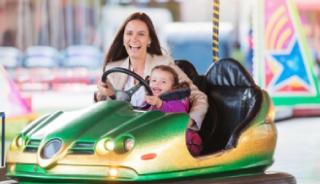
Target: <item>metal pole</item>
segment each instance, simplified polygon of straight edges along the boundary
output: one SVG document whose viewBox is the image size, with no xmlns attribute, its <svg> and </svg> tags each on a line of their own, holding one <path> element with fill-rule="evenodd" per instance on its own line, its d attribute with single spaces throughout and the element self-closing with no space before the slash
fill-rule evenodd
<svg viewBox="0 0 320 184">
<path fill-rule="evenodd" d="M 214 0 L 213 3 L 213 40 L 212 44 L 213 54 L 213 62 L 217 62 L 219 59 L 219 7 L 220 3 L 219 0 Z"/>
<path fill-rule="evenodd" d="M 33 22 L 31 6 L 31 1 L 29 0 L 24 0 L 24 18 L 23 27 L 25 38 L 25 48 L 27 48 L 33 44 Z"/>
<path fill-rule="evenodd" d="M 74 33 L 74 21 L 75 23 L 74 14 L 74 5 L 72 0 L 67 0 L 66 3 L 65 14 L 66 30 L 66 34 L 67 40 L 66 47 L 71 45 L 75 44 Z"/>
<path fill-rule="evenodd" d="M 24 20 L 23 7 L 24 1 L 18 1 L 18 13 L 17 20 L 18 18 L 17 22 L 18 26 L 17 24 L 17 47 L 22 50 L 24 50 L 25 49 L 24 44 L 24 39 L 23 24 Z"/>
<path fill-rule="evenodd" d="M 4 167 L 5 163 L 4 165 L 5 160 L 4 162 L 5 146 L 5 114 L 4 112 L 0 112 L 0 115 L 2 119 L 2 126 L 1 133 L 2 131 L 1 138 L 1 167 Z"/>
<path fill-rule="evenodd" d="M 51 26 L 49 27 L 50 37 L 50 46 L 51 46 L 57 49 L 61 49 L 61 42 L 65 39 L 60 38 L 64 35 L 60 33 L 60 28 L 63 28 L 63 22 L 59 21 L 61 20 L 60 16 L 61 18 L 60 2 L 62 1 L 49 1 L 48 4 L 48 8 L 49 12 L 48 14 L 50 18 L 49 21 Z"/>
<path fill-rule="evenodd" d="M 49 27 L 50 26 L 49 17 L 48 1 L 46 0 L 42 1 L 41 2 L 41 10 L 40 17 L 41 15 L 40 28 L 40 32 L 39 45 L 45 45 L 49 46 L 50 44 Z"/>
<path fill-rule="evenodd" d="M 92 44 L 100 48 L 102 47 L 102 39 L 103 37 L 101 33 L 102 32 L 101 29 L 100 24 L 101 26 L 101 16 L 102 18 L 101 11 L 101 1 L 94 1 L 93 8 L 94 6 L 94 26 L 93 24 L 94 33 L 90 33 L 93 38 L 92 42 L 88 43 L 91 44 Z"/>
</svg>

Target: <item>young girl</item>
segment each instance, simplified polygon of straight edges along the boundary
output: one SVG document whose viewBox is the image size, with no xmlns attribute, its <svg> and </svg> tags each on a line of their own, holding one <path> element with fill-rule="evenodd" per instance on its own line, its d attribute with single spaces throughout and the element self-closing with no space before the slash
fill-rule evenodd
<svg viewBox="0 0 320 184">
<path fill-rule="evenodd" d="M 189 113 L 189 100 L 188 96 L 181 99 L 162 100 L 161 97 L 164 93 L 172 92 L 172 91 L 184 88 L 190 88 L 187 82 L 179 83 L 178 76 L 174 69 L 169 66 L 165 65 L 158 65 L 152 69 L 149 83 L 154 96 L 146 96 L 146 102 L 151 105 L 151 110 L 159 110 L 163 112 L 184 112 Z M 195 156 L 199 155 L 202 149 L 202 141 L 198 133 L 193 130 L 188 128 L 186 134 L 186 139 L 188 148 L 191 154 Z"/>
</svg>

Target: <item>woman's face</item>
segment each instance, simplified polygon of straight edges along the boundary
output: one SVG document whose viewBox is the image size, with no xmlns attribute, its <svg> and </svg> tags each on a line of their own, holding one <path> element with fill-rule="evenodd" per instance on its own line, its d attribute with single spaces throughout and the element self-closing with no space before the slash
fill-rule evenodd
<svg viewBox="0 0 320 184">
<path fill-rule="evenodd" d="M 152 71 L 150 78 L 150 87 L 153 93 L 153 95 L 158 96 L 165 92 L 168 92 L 172 90 L 173 84 L 173 77 L 171 73 L 158 69 L 156 69 Z"/>
<path fill-rule="evenodd" d="M 147 52 L 147 47 L 151 42 L 148 29 L 146 23 L 140 20 L 130 20 L 132 21 L 128 22 L 125 28 L 123 37 L 124 45 L 128 54 L 130 58 L 135 59 L 140 59 L 145 57 Z"/>
</svg>

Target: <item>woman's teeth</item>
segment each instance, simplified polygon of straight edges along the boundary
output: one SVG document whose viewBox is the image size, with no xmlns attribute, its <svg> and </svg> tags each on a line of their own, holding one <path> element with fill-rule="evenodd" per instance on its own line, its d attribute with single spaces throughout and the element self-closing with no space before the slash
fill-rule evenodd
<svg viewBox="0 0 320 184">
<path fill-rule="evenodd" d="M 130 46 L 130 49 L 140 49 L 142 47 L 138 46 Z"/>
</svg>

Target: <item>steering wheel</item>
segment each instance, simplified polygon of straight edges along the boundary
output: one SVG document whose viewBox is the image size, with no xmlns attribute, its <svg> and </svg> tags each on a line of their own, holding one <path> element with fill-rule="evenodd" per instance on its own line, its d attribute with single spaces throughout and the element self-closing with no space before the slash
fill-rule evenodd
<svg viewBox="0 0 320 184">
<path fill-rule="evenodd" d="M 104 72 L 101 79 L 103 82 L 107 82 L 107 78 L 109 74 L 114 73 L 123 73 L 133 77 L 134 79 L 138 80 L 139 83 L 135 85 L 131 88 L 127 90 L 114 89 L 115 94 L 115 98 L 116 100 L 120 100 L 130 102 L 133 95 L 134 94 L 136 93 L 141 86 L 145 87 L 146 91 L 148 95 L 153 95 L 152 91 L 150 87 L 146 81 L 141 77 L 137 74 L 127 69 L 119 67 L 116 67 Z M 150 104 L 145 103 L 144 105 L 140 106 L 133 106 L 133 108 L 138 109 L 143 109 L 141 110 L 148 109 L 150 106 Z M 112 87 L 114 86 L 111 83 Z"/>
</svg>

